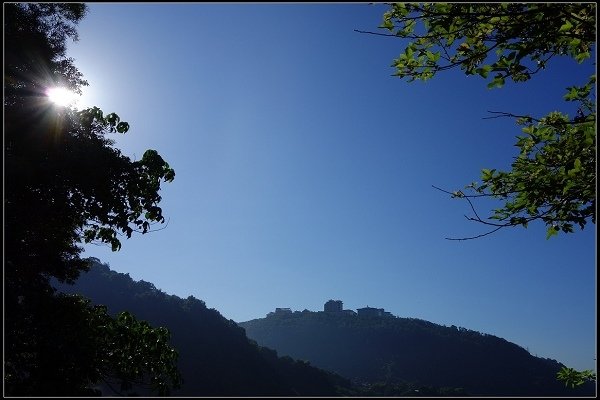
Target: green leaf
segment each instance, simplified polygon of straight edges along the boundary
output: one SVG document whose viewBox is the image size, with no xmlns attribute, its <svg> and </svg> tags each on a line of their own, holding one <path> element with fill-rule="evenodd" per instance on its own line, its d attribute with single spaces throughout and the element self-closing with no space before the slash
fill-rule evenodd
<svg viewBox="0 0 600 400">
<path fill-rule="evenodd" d="M 581 43 L 581 39 L 577 38 L 573 38 L 569 43 L 569 45 L 573 48 L 574 48 L 578 47 Z"/>
<path fill-rule="evenodd" d="M 579 63 L 581 63 L 587 59 L 591 56 L 590 52 L 581 52 L 577 54 L 576 53 L 575 60 Z"/>
<path fill-rule="evenodd" d="M 565 32 L 571 30 L 573 26 L 571 22 L 568 20 L 566 20 L 564 24 L 560 27 L 559 32 Z"/>
<path fill-rule="evenodd" d="M 569 91 L 564 97 L 565 100 L 570 101 L 577 99 L 579 96 L 579 92 L 576 87 L 571 87 L 570 86 Z"/>
<path fill-rule="evenodd" d="M 438 61 L 440 57 L 440 53 L 438 52 L 434 53 L 430 51 L 427 51 L 426 54 L 427 58 L 430 62 L 434 63 Z"/>
<path fill-rule="evenodd" d="M 390 19 L 389 18 L 385 18 L 382 25 L 379 27 L 387 29 L 390 31 L 392 31 L 394 27 L 394 25 Z"/>
<path fill-rule="evenodd" d="M 488 181 L 492 177 L 493 171 L 489 169 L 482 169 L 481 174 L 483 182 L 484 181 Z"/>
<path fill-rule="evenodd" d="M 558 234 L 558 233 L 560 229 L 558 226 L 550 226 L 547 230 L 546 240 L 553 236 Z"/>
<path fill-rule="evenodd" d="M 492 69 L 491 65 L 483 65 L 485 66 L 476 69 L 476 72 L 481 76 L 484 78 L 487 78 Z"/>
<path fill-rule="evenodd" d="M 498 75 L 486 86 L 489 88 L 501 88 L 505 84 L 505 80 L 503 76 L 499 75 Z"/>
</svg>

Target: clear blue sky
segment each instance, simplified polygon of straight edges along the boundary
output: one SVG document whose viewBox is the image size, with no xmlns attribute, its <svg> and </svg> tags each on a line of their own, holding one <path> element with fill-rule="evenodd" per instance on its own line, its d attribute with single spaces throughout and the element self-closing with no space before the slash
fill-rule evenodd
<svg viewBox="0 0 600 400">
<path fill-rule="evenodd" d="M 124 241 L 122 250 L 113 254 L 109 247 L 87 245 L 85 255 L 97 257 L 119 272 L 154 283 L 160 290 L 183 297 L 193 295 L 237 322 L 261 317 L 278 307 L 319 311 L 328 299 L 342 299 L 345 308 L 382 307 L 398 316 L 419 318 L 445 325 L 456 325 L 502 337 L 528 349 L 534 355 L 551 358 L 578 369 L 596 369 L 596 227 L 546 240 L 543 224 L 533 224 L 527 229 L 505 230 L 478 240 L 454 243 L 443 238 L 482 234 L 486 227 L 465 220 L 469 205 L 433 189 L 431 184 L 454 191 L 479 178 L 481 168 L 507 169 L 516 151 L 514 145 L 519 129 L 510 119 L 483 120 L 489 110 L 540 115 L 566 107 L 562 99 L 567 86 L 584 83 L 595 67 L 578 65 L 569 59 L 557 60 L 543 74 L 526 83 L 489 91 L 484 80 L 451 70 L 429 81 L 409 83 L 392 76 L 391 63 L 404 47 L 399 39 L 360 34 L 353 29 L 376 30 L 386 6 L 361 4 L 96 4 L 79 26 L 80 41 L 69 46 L 69 53 L 90 84 L 83 101 L 119 115 L 132 125 L 127 135 L 113 135 L 124 154 L 139 159 L 147 148 L 157 149 L 176 171 L 176 181 L 162 186 L 163 210 L 169 221 L 166 229 Z"/>
</svg>

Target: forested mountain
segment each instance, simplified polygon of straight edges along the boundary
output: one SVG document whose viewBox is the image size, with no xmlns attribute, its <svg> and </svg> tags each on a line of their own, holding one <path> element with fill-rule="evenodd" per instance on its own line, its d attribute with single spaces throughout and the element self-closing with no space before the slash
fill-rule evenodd
<svg viewBox="0 0 600 400">
<path fill-rule="evenodd" d="M 54 286 L 64 293 L 80 293 L 91 299 L 94 304 L 104 304 L 112 315 L 127 310 L 139 319 L 147 321 L 153 325 L 167 327 L 171 334 L 171 343 L 179 353 L 178 366 L 184 381 L 180 389 L 171 391 L 174 396 L 290 396 L 294 395 L 311 396 L 334 396 L 340 390 L 351 391 L 349 382 L 340 377 L 313 367 L 304 362 L 293 360 L 289 357 L 278 357 L 275 351 L 258 346 L 246 337 L 244 330 L 233 321 L 225 319 L 218 311 L 206 307 L 204 302 L 191 296 L 185 299 L 162 292 L 151 283 L 143 281 L 135 282 L 127 274 L 117 273 L 96 259 L 92 259 L 92 265 L 89 272 L 82 274 L 74 286 L 53 282 Z"/>
<path fill-rule="evenodd" d="M 117 273 L 96 259 L 91 259 L 90 271 L 81 275 L 74 285 L 52 283 L 62 292 L 83 294 L 97 304 L 104 304 L 113 315 L 125 310 L 155 326 L 164 326 L 170 330 L 172 344 L 179 353 L 178 366 L 184 381 L 180 389 L 172 390 L 174 396 L 407 396 L 460 396 L 471 395 L 572 396 L 591 395 L 595 393 L 593 383 L 572 390 L 556 380 L 556 373 L 563 365 L 555 361 L 532 356 L 524 349 L 503 339 L 462 328 L 442 326 L 418 319 L 390 317 L 364 317 L 355 315 L 304 311 L 284 314 L 273 314 L 266 318 L 240 323 L 225 319 L 217 310 L 207 308 L 204 302 L 191 296 L 186 299 L 164 293 L 149 282 L 132 280 L 128 274 Z M 147 394 L 139 387 L 138 394 Z M 103 388 L 106 395 L 114 394 Z"/>
<path fill-rule="evenodd" d="M 313 365 L 339 374 L 354 381 L 363 382 L 415 382 L 426 385 L 461 388 L 471 395 L 514 396 L 579 396 L 596 394 L 594 384 L 590 383 L 576 389 L 567 388 L 556 379 L 556 374 L 563 365 L 554 360 L 535 357 L 522 347 L 498 337 L 462 328 L 443 326 L 419 319 L 391 317 L 367 317 L 342 313 L 312 312 L 306 310 L 302 312 L 272 314 L 265 318 L 240 323 L 246 330 L 247 335 L 261 345 L 276 349 L 280 355 L 288 355 L 294 358 L 308 361 Z"/>
<path fill-rule="evenodd" d="M 184 380 L 180 389 L 173 390 L 171 394 L 177 396 L 380 396 L 410 395 L 437 396 L 464 395 L 466 391 L 452 387 L 437 387 L 409 382 L 373 382 L 358 385 L 336 374 L 312 366 L 306 360 L 298 361 L 288 356 L 278 357 L 277 351 L 257 345 L 254 340 L 248 339 L 243 328 L 233 321 L 225 319 L 217 310 L 207 308 L 204 302 L 191 296 L 186 299 L 164 293 L 148 281 L 133 281 L 129 275 L 110 270 L 109 266 L 94 258 L 90 258 L 91 269 L 86 273 L 82 273 L 74 285 L 63 284 L 53 281 L 53 286 L 63 293 L 84 295 L 97 304 L 105 305 L 113 316 L 124 310 L 157 327 L 167 327 L 171 334 L 171 343 L 179 353 L 178 366 Z M 144 395 L 151 394 L 146 388 L 137 386 L 131 392 Z M 108 386 L 99 389 L 106 395 L 115 395 Z"/>
</svg>

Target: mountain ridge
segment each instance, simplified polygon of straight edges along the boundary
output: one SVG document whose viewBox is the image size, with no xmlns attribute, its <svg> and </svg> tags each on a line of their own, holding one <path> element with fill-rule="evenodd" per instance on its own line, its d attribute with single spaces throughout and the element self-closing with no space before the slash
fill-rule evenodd
<svg viewBox="0 0 600 400">
<path fill-rule="evenodd" d="M 381 315 L 352 314 L 348 312 L 305 311 L 270 313 L 266 317 L 238 323 L 246 329 L 246 334 L 260 345 L 275 349 L 280 354 L 307 361 L 316 366 L 331 371 L 355 382 L 417 382 L 438 387 L 453 387 L 462 388 L 472 395 L 511 396 L 515 395 L 530 396 L 578 396 L 595 394 L 594 385 L 590 384 L 575 389 L 567 388 L 556 380 L 556 374 L 564 365 L 555 360 L 533 356 L 523 347 L 496 336 L 454 326 L 449 327 L 414 318 L 403 318 L 384 314 L 384 309 L 368 308 L 372 310 L 381 310 Z"/>
<path fill-rule="evenodd" d="M 428 370 L 435 372 L 435 365 L 447 363 L 439 349 L 444 347 L 444 342 L 437 343 L 438 358 L 418 357 L 424 349 L 436 342 L 431 340 L 442 326 L 423 320 L 397 317 L 382 309 L 367 307 L 357 312 L 342 309 L 340 304 L 334 305 L 333 312 L 292 311 L 284 308 L 277 309 L 267 317 L 239 323 L 224 317 L 216 310 L 207 308 L 204 302 L 191 296 L 185 299 L 164 293 L 148 281 L 135 281 L 127 274 L 112 271 L 108 265 L 92 257 L 90 271 L 81 275 L 74 285 L 53 283 L 60 292 L 82 294 L 96 304 L 104 304 L 112 315 L 125 310 L 155 326 L 165 326 L 171 331 L 171 342 L 180 355 L 178 366 L 184 379 L 183 387 L 172 391 L 173 396 L 459 396 L 483 394 L 502 395 L 506 393 L 577 396 L 595 394 L 593 385 L 568 390 L 556 380 L 555 370 L 563 365 L 554 360 L 545 360 L 551 368 L 537 377 L 537 384 L 517 379 L 521 386 L 511 383 L 510 376 L 503 380 L 480 374 L 476 370 L 454 367 L 445 372 L 446 379 L 426 379 Z M 449 340 L 453 336 L 460 336 L 463 342 L 478 342 L 482 336 L 498 343 L 508 343 L 509 354 L 519 353 L 522 358 L 533 357 L 525 349 L 500 338 L 454 327 L 443 327 Z M 399 331 L 406 343 L 412 344 L 405 353 L 408 362 L 403 364 L 389 348 L 389 342 L 397 339 Z M 473 374 L 473 379 L 492 380 L 495 385 L 509 387 L 509 391 L 491 390 L 463 383 L 465 375 Z M 257 327 L 265 320 L 276 324 L 270 330 L 272 337 L 267 340 L 256 335 Z M 281 345 L 284 337 L 302 345 L 302 351 L 291 352 Z M 322 350 L 324 334 L 328 348 L 320 359 L 310 355 Z M 375 335 L 364 336 L 365 327 L 372 330 Z M 481 353 L 475 345 L 468 352 Z M 553 390 L 530 390 L 547 386 Z M 402 323 L 392 330 L 394 321 Z M 337 367 L 341 362 L 347 369 Z M 513 357 L 513 365 L 520 366 Z M 516 373 L 524 373 L 518 367 Z M 298 321 L 306 322 L 297 326 Z"/>
<path fill-rule="evenodd" d="M 138 319 L 147 321 L 154 327 L 162 326 L 168 328 L 171 334 L 171 343 L 179 353 L 178 366 L 184 381 L 180 389 L 173 389 L 171 395 L 177 396 L 336 396 L 341 388 L 352 393 L 351 383 L 337 375 L 311 366 L 307 363 L 294 360 L 289 357 L 278 357 L 276 351 L 259 346 L 253 341 L 247 338 L 243 328 L 239 327 L 233 320 L 227 320 L 217 310 L 207 308 L 204 302 L 191 296 L 185 299 L 164 293 L 148 281 L 134 281 L 129 275 L 112 271 L 109 266 L 94 258 L 90 258 L 91 266 L 89 272 L 81 274 L 74 285 L 62 284 L 54 280 L 53 285 L 58 291 L 69 294 L 79 294 L 91 299 L 93 304 L 104 304 L 112 315 L 122 311 L 129 311 Z M 144 388 L 136 387 L 134 392 L 140 395 L 151 395 Z M 107 391 L 107 395 L 115 395 Z"/>
</svg>

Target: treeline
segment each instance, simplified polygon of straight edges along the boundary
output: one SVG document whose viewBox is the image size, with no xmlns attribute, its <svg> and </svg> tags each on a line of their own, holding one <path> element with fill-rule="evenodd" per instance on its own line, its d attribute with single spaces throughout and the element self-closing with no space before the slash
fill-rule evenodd
<svg viewBox="0 0 600 400">
<path fill-rule="evenodd" d="M 454 326 L 448 327 L 413 318 L 379 317 L 366 317 L 329 313 L 304 311 L 285 315 L 275 315 L 242 323 L 248 336 L 262 345 L 276 349 L 281 354 L 309 361 L 314 365 L 337 373 L 353 381 L 369 383 L 378 382 L 398 383 L 409 382 L 436 387 L 459 388 L 472 395 L 515 396 L 566 396 L 589 395 L 596 393 L 592 384 L 574 390 L 557 381 L 556 374 L 563 365 L 554 360 L 535 357 L 522 347 L 498 337 Z"/>
<path fill-rule="evenodd" d="M 177 366 L 184 380 L 180 388 L 173 390 L 171 394 L 177 396 L 396 396 L 438 396 L 467 395 L 464 390 L 451 387 L 440 388 L 409 382 L 354 382 L 339 375 L 316 367 L 306 360 L 296 360 L 288 356 L 279 356 L 277 351 L 261 346 L 246 336 L 245 330 L 232 320 L 227 320 L 217 310 L 207 308 L 203 301 L 192 296 L 185 299 L 164 293 L 149 282 L 133 280 L 129 275 L 112 271 L 109 266 L 94 258 L 89 258 L 91 269 L 81 275 L 74 285 L 62 284 L 53 280 L 53 285 L 64 294 L 80 294 L 91 299 L 96 304 L 106 306 L 110 314 L 114 315 L 126 310 L 136 317 L 158 327 L 166 327 L 171 335 L 170 343 L 177 351 L 179 355 Z M 148 389 L 143 387 L 133 387 L 129 394 L 150 395 Z M 106 385 L 101 387 L 104 395 L 115 394 Z"/>
<path fill-rule="evenodd" d="M 313 367 L 304 362 L 293 360 L 289 357 L 280 358 L 275 351 L 261 347 L 247 338 L 244 330 L 233 321 L 225 319 L 217 310 L 207 308 L 204 302 L 191 296 L 185 299 L 164 293 L 148 281 L 133 281 L 129 275 L 115 272 L 97 259 L 92 259 L 90 271 L 81 275 L 75 285 L 53 284 L 62 292 L 83 294 L 95 303 L 107 306 L 109 313 L 114 315 L 125 310 L 155 326 L 167 327 L 171 334 L 171 344 L 179 352 L 178 367 L 184 380 L 180 389 L 171 391 L 173 395 L 186 396 L 289 396 L 295 395 L 308 396 L 333 396 L 338 394 L 338 386 L 350 390 L 350 382 L 340 377 Z M 138 394 L 145 394 L 142 389 L 138 387 Z"/>
</svg>

